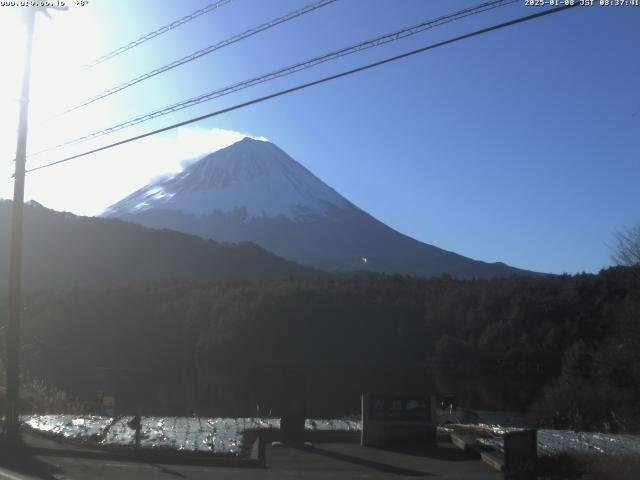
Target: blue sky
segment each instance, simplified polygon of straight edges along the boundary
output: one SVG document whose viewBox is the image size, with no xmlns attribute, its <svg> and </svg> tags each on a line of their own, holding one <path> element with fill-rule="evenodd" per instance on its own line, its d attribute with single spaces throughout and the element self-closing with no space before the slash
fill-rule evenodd
<svg viewBox="0 0 640 480">
<path fill-rule="evenodd" d="M 594 272 L 610 264 L 608 246 L 615 230 L 640 220 L 640 65 L 636 48 L 640 43 L 640 7 L 581 7 L 444 47 L 385 66 L 209 120 L 130 148 L 115 149 L 28 176 L 27 195 L 53 208 L 93 215 L 155 176 L 179 169 L 179 157 L 196 155 L 245 133 L 268 138 L 361 208 L 392 227 L 419 240 L 481 260 L 501 261 L 518 267 L 555 273 Z M 35 122 L 70 104 L 204 47 L 307 4 L 313 0 L 237 0 L 82 74 L 73 67 L 210 3 L 210 1 L 90 0 L 89 4 L 39 21 L 34 57 L 33 116 Z M 341 0 L 331 5 L 144 82 L 67 117 L 44 122 L 46 134 L 33 132 L 30 149 L 92 131 L 138 114 L 394 30 L 480 3 L 448 0 Z M 351 56 L 158 119 L 90 144 L 98 145 L 195 116 L 297 84 L 536 11 L 522 2 L 448 24 L 403 40 Z M 80 151 L 88 145 L 29 160 L 32 166 L 65 153 Z M 13 153 L 13 140 L 7 136 L 0 150 Z M 0 185 L 0 196 L 11 196 L 9 180 Z M 16 55 L 1 60 L 18 72 Z M 15 91 L 16 77 L 3 86 L 4 93 Z M 3 124 L 7 129 L 14 118 L 5 111 Z M 7 22 L 13 12 L 6 9 L 0 12 Z"/>
</svg>

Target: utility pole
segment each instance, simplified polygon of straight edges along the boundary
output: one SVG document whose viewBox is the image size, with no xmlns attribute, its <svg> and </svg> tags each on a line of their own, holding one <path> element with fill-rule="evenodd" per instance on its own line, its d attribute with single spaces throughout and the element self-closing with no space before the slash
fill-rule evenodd
<svg viewBox="0 0 640 480">
<path fill-rule="evenodd" d="M 15 445 L 19 439 L 19 388 L 20 318 L 22 306 L 21 290 L 22 270 L 23 218 L 25 172 L 29 105 L 30 76 L 34 26 L 36 13 L 40 11 L 49 16 L 45 8 L 25 8 L 24 17 L 27 34 L 20 101 L 14 180 L 14 191 L 12 207 L 9 280 L 9 313 L 7 339 L 6 381 L 7 393 L 6 431 L 9 442 Z M 59 10 L 67 10 L 67 7 L 50 7 Z"/>
</svg>

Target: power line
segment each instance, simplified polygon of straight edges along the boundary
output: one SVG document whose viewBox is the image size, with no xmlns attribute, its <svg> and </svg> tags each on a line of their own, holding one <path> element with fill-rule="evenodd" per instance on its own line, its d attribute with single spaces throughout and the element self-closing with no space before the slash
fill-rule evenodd
<svg viewBox="0 0 640 480">
<path fill-rule="evenodd" d="M 148 41 L 196 18 L 219 8 L 231 2 L 233 0 L 219 0 L 191 13 L 171 23 L 149 33 L 131 42 L 108 53 L 82 66 L 86 69 L 93 67 L 103 62 L 121 54 Z"/>
<path fill-rule="evenodd" d="M 547 10 L 512 20 L 433 44 L 356 68 L 293 87 L 265 96 L 261 97 L 223 109 L 200 116 L 149 132 L 116 142 L 94 149 L 26 170 L 27 174 L 32 172 L 63 163 L 85 156 L 138 140 L 186 125 L 256 104 L 291 93 L 370 69 L 449 44 L 486 33 L 518 24 L 575 7 L 580 4 L 574 3 Z"/>
<path fill-rule="evenodd" d="M 143 122 L 217 98 L 278 78 L 351 54 L 404 38 L 458 19 L 517 2 L 518 0 L 494 0 L 488 2 L 431 20 L 400 30 L 345 48 L 303 61 L 285 68 L 194 97 L 130 119 L 115 125 L 62 143 L 39 151 L 29 155 L 32 157 L 43 153 L 103 136 Z"/>
<path fill-rule="evenodd" d="M 114 94 L 136 84 L 177 67 L 247 38 L 261 32 L 330 4 L 338 0 L 321 0 L 306 6 L 241 33 L 176 60 L 107 90 L 85 100 L 79 104 L 60 113 L 60 115 L 67 114 L 99 100 Z"/>
<path fill-rule="evenodd" d="M 275 79 L 298 72 L 329 61 L 404 38 L 441 25 L 489 10 L 514 3 L 520 0 L 494 0 L 431 20 L 368 40 L 352 46 L 344 48 L 303 61 L 287 67 L 197 96 L 130 119 L 112 126 L 62 143 L 39 151 L 29 155 L 32 157 L 43 153 L 103 136 L 167 114 L 172 113 L 217 98 Z"/>
</svg>

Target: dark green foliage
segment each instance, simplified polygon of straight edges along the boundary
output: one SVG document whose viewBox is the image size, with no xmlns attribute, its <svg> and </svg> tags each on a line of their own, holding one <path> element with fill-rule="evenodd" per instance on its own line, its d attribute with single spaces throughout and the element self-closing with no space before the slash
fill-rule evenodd
<svg viewBox="0 0 640 480">
<path fill-rule="evenodd" d="M 548 386 L 533 407 L 533 414 L 540 416 L 542 421 L 550 426 L 586 429 L 600 429 L 618 431 L 640 431 L 640 292 L 636 289 L 616 305 L 608 314 L 613 332 L 599 342 L 587 343 L 581 339 L 572 344 L 565 352 L 561 376 Z"/>
<path fill-rule="evenodd" d="M 26 300 L 23 359 L 30 374 L 80 396 L 91 397 L 98 388 L 116 392 L 125 404 L 162 413 L 219 413 L 214 407 L 223 403 L 249 409 L 255 406 L 254 398 L 278 398 L 278 372 L 293 364 L 315 372 L 322 389 L 316 401 L 328 405 L 343 391 L 349 391 L 349 409 L 356 410 L 359 387 L 384 391 L 432 389 L 417 372 L 424 372 L 428 366 L 453 370 L 458 375 L 512 375 L 505 396 L 518 397 L 520 404 L 529 404 L 537 393 L 530 380 L 551 382 L 534 409 L 540 420 L 558 425 L 588 427 L 604 425 L 617 430 L 634 429 L 640 403 L 640 267 L 617 267 L 596 275 L 558 276 L 485 280 L 421 279 L 398 276 L 367 275 L 311 280 L 206 284 L 168 282 L 147 286 L 32 294 Z"/>
</svg>

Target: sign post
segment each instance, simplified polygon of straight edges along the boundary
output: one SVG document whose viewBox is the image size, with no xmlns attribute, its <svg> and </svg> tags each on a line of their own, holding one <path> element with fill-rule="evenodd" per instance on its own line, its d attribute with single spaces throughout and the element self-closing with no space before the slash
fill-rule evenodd
<svg viewBox="0 0 640 480">
<path fill-rule="evenodd" d="M 295 369 L 284 371 L 281 393 L 281 421 L 280 430 L 281 440 L 286 443 L 301 443 L 304 441 L 306 410 L 306 377 L 303 370 Z"/>
</svg>

